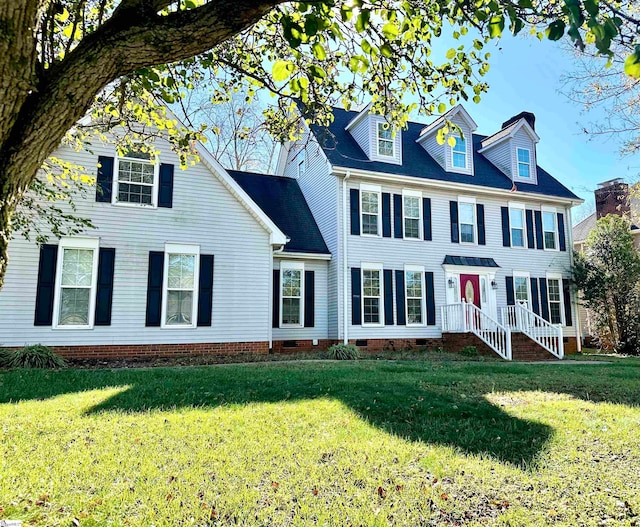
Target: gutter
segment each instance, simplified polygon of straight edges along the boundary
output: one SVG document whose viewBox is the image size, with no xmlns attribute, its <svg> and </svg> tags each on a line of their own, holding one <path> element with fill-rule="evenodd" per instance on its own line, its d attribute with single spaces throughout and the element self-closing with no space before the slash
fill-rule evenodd
<svg viewBox="0 0 640 527">
<path fill-rule="evenodd" d="M 346 219 L 347 215 L 347 180 L 350 178 L 351 174 L 348 169 L 343 175 L 342 186 L 342 223 L 343 249 L 342 253 L 343 281 L 343 343 L 348 345 L 348 314 L 347 310 L 348 300 L 348 292 L 347 288 L 348 278 L 348 240 L 347 223 Z"/>
</svg>

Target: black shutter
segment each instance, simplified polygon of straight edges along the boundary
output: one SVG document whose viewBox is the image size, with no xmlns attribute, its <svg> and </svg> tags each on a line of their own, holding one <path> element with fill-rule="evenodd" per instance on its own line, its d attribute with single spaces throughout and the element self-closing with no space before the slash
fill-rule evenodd
<svg viewBox="0 0 640 527">
<path fill-rule="evenodd" d="M 213 289 L 214 255 L 205 255 L 201 254 L 200 257 L 199 283 L 198 302 L 197 326 L 201 327 L 206 326 L 212 326 L 212 309 Z"/>
<path fill-rule="evenodd" d="M 350 231 L 352 235 L 360 235 L 360 204 L 359 189 L 350 189 L 350 209 L 351 229 Z"/>
<path fill-rule="evenodd" d="M 478 245 L 486 245 L 485 225 L 484 204 L 477 204 L 476 207 L 477 220 L 478 236 Z"/>
<path fill-rule="evenodd" d="M 423 198 L 423 236 L 425 241 L 432 241 L 432 230 L 431 207 L 431 198 Z"/>
<path fill-rule="evenodd" d="M 532 301 L 532 308 L 535 314 L 540 315 L 540 304 L 539 300 L 538 281 L 536 278 L 530 278 L 530 282 Z"/>
<path fill-rule="evenodd" d="M 426 305 L 426 321 L 427 325 L 435 325 L 436 321 L 435 292 L 434 291 L 434 272 L 425 272 Z"/>
<path fill-rule="evenodd" d="M 112 196 L 113 175 L 114 167 L 114 157 L 99 156 L 98 159 L 99 166 L 97 171 L 96 188 L 96 202 L 112 202 Z"/>
<path fill-rule="evenodd" d="M 272 328 L 279 328 L 280 312 L 280 269 L 274 269 L 273 274 L 272 305 Z"/>
<path fill-rule="evenodd" d="M 305 280 L 304 287 L 305 291 L 304 300 L 304 327 L 315 327 L 315 271 L 305 271 Z"/>
<path fill-rule="evenodd" d="M 162 295 L 164 264 L 164 252 L 150 251 L 149 254 L 148 279 L 147 294 L 146 319 L 145 326 L 160 326 L 162 313 Z"/>
<path fill-rule="evenodd" d="M 393 289 L 392 278 L 393 274 L 392 270 L 384 270 L 384 303 L 385 321 L 385 325 L 394 325 L 393 302 Z"/>
<path fill-rule="evenodd" d="M 510 238 L 510 226 L 509 211 L 508 207 L 501 207 L 501 213 L 502 235 L 502 241 L 504 247 L 511 247 Z"/>
<path fill-rule="evenodd" d="M 565 322 L 565 326 L 573 326 L 572 315 L 572 309 L 570 289 L 570 282 L 566 279 L 562 279 L 563 297 L 564 302 Z"/>
<path fill-rule="evenodd" d="M 35 326 L 52 326 L 56 270 L 57 264 L 58 246 L 46 244 L 40 247 L 40 252 L 38 270 L 34 323 Z"/>
<path fill-rule="evenodd" d="M 540 278 L 539 281 L 540 296 L 541 306 L 541 317 L 548 321 L 550 320 L 549 313 L 548 299 L 547 290 L 547 280 L 544 278 Z"/>
<path fill-rule="evenodd" d="M 505 279 L 506 291 L 506 295 L 507 305 L 515 305 L 514 281 L 513 276 L 506 276 Z"/>
<path fill-rule="evenodd" d="M 351 268 L 351 280 L 352 306 L 352 325 L 361 325 L 361 268 Z"/>
<path fill-rule="evenodd" d="M 458 205 L 457 201 L 450 201 L 450 216 L 451 238 L 451 243 L 459 243 L 459 226 Z"/>
<path fill-rule="evenodd" d="M 100 248 L 99 252 L 97 282 L 95 312 L 95 320 L 94 322 L 96 326 L 111 326 L 112 302 L 114 279 L 115 253 L 115 248 Z"/>
<path fill-rule="evenodd" d="M 566 244 L 565 226 L 564 221 L 564 213 L 557 213 L 558 232 L 559 240 L 559 247 L 560 251 L 567 251 Z"/>
<path fill-rule="evenodd" d="M 403 238 L 403 204 L 402 195 L 394 194 L 394 233 L 394 238 Z"/>
<path fill-rule="evenodd" d="M 526 219 L 527 239 L 527 245 L 529 249 L 535 249 L 535 237 L 533 217 L 533 210 L 525 210 Z"/>
<path fill-rule="evenodd" d="M 536 245 L 537 249 L 543 250 L 544 248 L 543 240 L 542 219 L 541 211 L 534 211 L 535 222 L 536 240 Z"/>
<path fill-rule="evenodd" d="M 391 237 L 391 195 L 388 193 L 382 193 L 382 231 L 383 237 Z"/>
<path fill-rule="evenodd" d="M 397 322 L 398 325 L 406 325 L 405 306 L 405 289 L 404 270 L 395 270 L 396 280 L 396 300 Z"/>
<path fill-rule="evenodd" d="M 159 182 L 158 203 L 158 207 L 172 208 L 174 179 L 174 165 L 170 164 L 161 164 L 159 171 Z"/>
</svg>

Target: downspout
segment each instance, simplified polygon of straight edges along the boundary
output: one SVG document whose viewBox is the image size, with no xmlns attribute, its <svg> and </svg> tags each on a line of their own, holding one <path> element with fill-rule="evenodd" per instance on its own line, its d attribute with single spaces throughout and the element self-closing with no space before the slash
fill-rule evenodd
<svg viewBox="0 0 640 527">
<path fill-rule="evenodd" d="M 284 244 L 276 248 L 271 245 L 271 255 L 269 269 L 269 276 L 268 281 L 269 285 L 268 292 L 269 301 L 268 318 L 268 337 L 269 353 L 273 353 L 273 310 L 272 308 L 274 299 L 273 296 L 273 281 L 274 259 L 277 254 L 283 252 L 284 248 Z"/>
<path fill-rule="evenodd" d="M 342 256 L 343 278 L 343 343 L 348 345 L 348 312 L 347 308 L 348 302 L 348 291 L 347 287 L 348 279 L 348 233 L 346 216 L 347 218 L 347 181 L 350 177 L 350 171 L 347 170 L 344 175 L 342 183 L 342 229 L 343 245 Z"/>
<path fill-rule="evenodd" d="M 576 349 L 579 354 L 582 350 L 582 338 L 578 305 L 578 291 L 575 291 L 574 300 L 575 300 L 569 308 L 573 310 L 576 330 Z M 566 209 L 566 216 L 568 219 L 569 226 L 568 231 L 569 238 L 570 260 L 571 270 L 573 274 L 574 262 L 573 226 L 573 222 L 571 214 L 571 208 Z"/>
</svg>

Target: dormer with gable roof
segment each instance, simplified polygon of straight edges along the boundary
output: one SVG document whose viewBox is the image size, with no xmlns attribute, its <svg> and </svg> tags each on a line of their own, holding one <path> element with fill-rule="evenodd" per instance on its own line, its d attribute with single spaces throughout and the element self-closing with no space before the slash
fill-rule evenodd
<svg viewBox="0 0 640 527">
<path fill-rule="evenodd" d="M 478 126 L 461 104 L 453 108 L 430 124 L 423 128 L 417 141 L 439 164 L 447 172 L 473 175 L 474 171 L 472 134 Z M 444 144 L 439 144 L 437 140 L 437 133 L 444 125 L 447 120 L 460 127 L 461 134 L 455 130 L 446 137 L 453 136 L 456 140 L 455 146 L 451 146 L 446 140 Z"/>
<path fill-rule="evenodd" d="M 402 165 L 402 132 L 399 130 L 394 130 L 384 117 L 370 113 L 371 102 L 349 122 L 345 128 L 357 142 L 370 160 Z"/>
<path fill-rule="evenodd" d="M 500 131 L 482 140 L 479 152 L 483 155 L 505 174 L 515 182 L 521 182 L 533 184 L 537 184 L 536 153 L 536 145 L 540 139 L 535 130 L 535 115 L 530 112 L 522 112 L 504 122 Z"/>
</svg>

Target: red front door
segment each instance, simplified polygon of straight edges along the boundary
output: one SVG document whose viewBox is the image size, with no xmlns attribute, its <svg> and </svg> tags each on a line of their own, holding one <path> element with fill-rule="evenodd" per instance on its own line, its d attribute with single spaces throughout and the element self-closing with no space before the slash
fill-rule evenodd
<svg viewBox="0 0 640 527">
<path fill-rule="evenodd" d="M 479 309 L 481 306 L 479 276 L 476 275 L 460 274 L 460 285 L 461 299 L 466 301 L 468 303 L 476 305 Z"/>
</svg>

